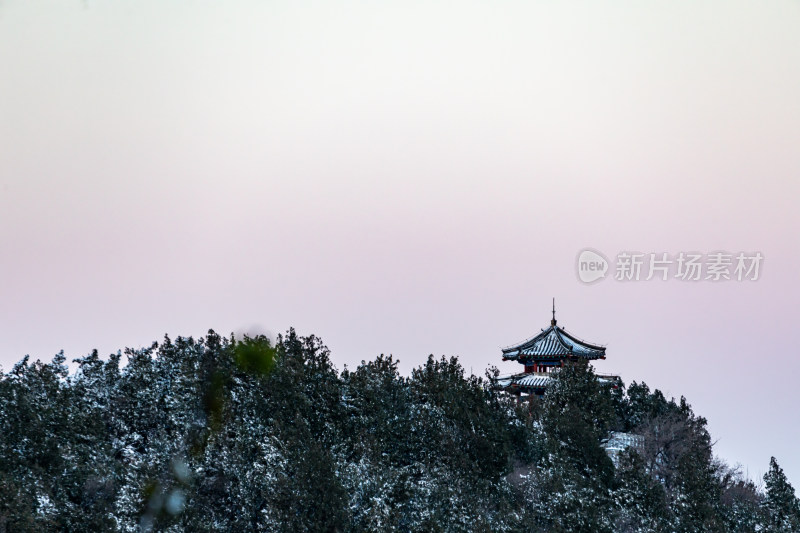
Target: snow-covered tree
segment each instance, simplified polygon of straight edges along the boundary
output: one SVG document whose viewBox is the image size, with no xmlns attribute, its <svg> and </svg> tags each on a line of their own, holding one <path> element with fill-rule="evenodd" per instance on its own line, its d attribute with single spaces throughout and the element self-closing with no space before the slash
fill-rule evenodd
<svg viewBox="0 0 800 533">
<path fill-rule="evenodd" d="M 765 532 L 793 532 L 800 531 L 800 506 L 793 487 L 788 481 L 782 469 L 778 464 L 774 456 L 770 460 L 769 470 L 764 476 L 764 482 L 766 493 L 763 505 L 765 514 Z"/>
<path fill-rule="evenodd" d="M 751 482 L 714 459 L 705 420 L 694 414 L 686 401 L 675 402 L 641 384 L 615 388 L 599 380 L 587 365 L 570 365 L 556 375 L 543 400 L 519 398 L 494 390 L 489 380 L 466 374 L 457 358 L 430 357 L 408 377 L 400 376 L 395 359 L 382 356 L 338 373 L 320 339 L 290 331 L 273 343 L 264 337 L 224 338 L 211 331 L 203 338 L 180 337 L 100 358 L 96 351 L 76 361 L 76 372 L 70 376 L 62 353 L 46 364 L 26 358 L 0 377 L 0 532 L 55 531 L 165 532 L 232 531 L 293 532 L 339 531 L 343 533 L 436 531 L 444 533 L 505 532 L 794 531 L 800 522 L 797 497 L 774 459 L 761 494 Z M 637 433 L 644 444 L 621 454 L 616 468 L 601 445 L 611 430 Z"/>
</svg>

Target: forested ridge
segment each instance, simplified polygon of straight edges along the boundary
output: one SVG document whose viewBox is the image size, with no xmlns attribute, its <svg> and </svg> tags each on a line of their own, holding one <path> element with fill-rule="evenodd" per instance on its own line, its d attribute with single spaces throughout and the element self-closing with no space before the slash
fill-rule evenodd
<svg viewBox="0 0 800 533">
<path fill-rule="evenodd" d="M 0 376 L 0 532 L 75 531 L 457 532 L 800 532 L 800 508 L 793 489 L 774 458 L 765 477 L 756 484 L 716 457 L 706 423 L 683 398 L 676 401 L 642 383 L 613 387 L 597 379 L 590 366 L 573 365 L 560 372 L 543 400 L 522 401 L 489 386 L 497 371 L 490 368 L 485 378 L 467 375 L 456 358 L 430 357 L 408 377 L 399 374 L 395 359 L 384 356 L 338 372 L 319 338 L 298 336 L 292 329 L 273 343 L 263 337 L 226 338 L 211 331 L 203 338 L 168 338 L 145 349 L 127 350 L 102 360 L 96 352 L 76 361 L 71 375 L 62 352 L 48 364 L 26 358 Z M 622 452 L 615 467 L 602 445 L 613 430 L 641 435 L 641 446 Z"/>
</svg>

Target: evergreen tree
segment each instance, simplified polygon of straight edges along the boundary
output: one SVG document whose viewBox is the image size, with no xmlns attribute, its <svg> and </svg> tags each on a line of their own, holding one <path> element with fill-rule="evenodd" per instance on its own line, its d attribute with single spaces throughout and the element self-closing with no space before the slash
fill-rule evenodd
<svg viewBox="0 0 800 533">
<path fill-rule="evenodd" d="M 555 531 L 588 532 L 612 531 L 611 494 L 614 478 L 614 466 L 601 445 L 615 420 L 610 387 L 600 383 L 590 366 L 584 363 L 574 363 L 566 366 L 554 376 L 553 382 L 545 394 L 542 415 L 542 425 L 547 439 L 549 452 L 538 478 L 544 488 L 540 508 L 545 511 L 544 517 Z"/>
<path fill-rule="evenodd" d="M 273 345 L 266 337 L 224 338 L 211 331 L 203 338 L 179 337 L 101 359 L 96 351 L 76 361 L 77 371 L 70 377 L 62 353 L 48 363 L 22 361 L 6 374 L 0 373 L 0 531 L 194 532 L 198 531 L 463 532 L 605 532 L 794 531 L 800 522 L 797 497 L 773 458 L 762 495 L 750 481 L 714 458 L 705 419 L 694 414 L 686 401 L 671 401 L 641 382 L 626 388 L 599 380 L 588 365 L 569 365 L 555 375 L 544 399 L 514 397 L 494 389 L 496 368 L 485 379 L 466 375 L 457 358 L 429 358 L 407 378 L 399 374 L 395 359 L 382 356 L 339 374 L 320 339 L 289 331 Z M 611 430 L 625 430 L 639 435 L 642 444 L 619 454 L 616 469 L 602 445 Z"/>
<path fill-rule="evenodd" d="M 644 462 L 636 450 L 628 449 L 621 454 L 618 461 L 619 465 L 617 471 L 617 488 L 615 492 L 615 498 L 619 511 L 615 519 L 614 531 L 621 533 L 627 533 L 666 532 L 670 531 L 671 518 L 666 495 L 663 485 L 655 480 L 647 473 Z"/>
<path fill-rule="evenodd" d="M 782 469 L 778 464 L 775 458 L 771 456 L 769 470 L 764 476 L 764 482 L 766 493 L 764 502 L 765 522 L 765 532 L 787 532 L 800 531 L 800 507 L 794 489 L 787 479 Z"/>
</svg>

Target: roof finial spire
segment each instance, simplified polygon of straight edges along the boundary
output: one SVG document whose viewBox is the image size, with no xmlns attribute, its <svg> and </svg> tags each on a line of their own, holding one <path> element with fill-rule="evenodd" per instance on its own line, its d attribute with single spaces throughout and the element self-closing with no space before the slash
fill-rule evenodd
<svg viewBox="0 0 800 533">
<path fill-rule="evenodd" d="M 557 322 L 555 318 L 555 309 L 554 296 L 553 298 L 553 302 L 552 315 L 551 326 L 555 326 Z"/>
</svg>

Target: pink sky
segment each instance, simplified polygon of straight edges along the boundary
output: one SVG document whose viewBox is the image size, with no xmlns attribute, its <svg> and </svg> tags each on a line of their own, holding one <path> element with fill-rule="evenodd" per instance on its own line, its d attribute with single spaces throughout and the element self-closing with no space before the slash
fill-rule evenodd
<svg viewBox="0 0 800 533">
<path fill-rule="evenodd" d="M 608 345 L 608 358 L 596 367 L 686 398 L 709 422 L 718 454 L 760 477 L 774 454 L 796 486 L 800 485 L 798 351 L 800 149 L 800 5 L 796 1 L 756 2 L 448 2 L 30 2 L 7 0 L 0 4 L 0 223 L 0 364 L 5 371 L 26 354 L 48 360 L 62 347 L 70 358 L 148 344 L 162 337 L 257 329 L 277 333 L 289 327 L 323 336 L 339 368 L 388 352 L 400 358 L 406 373 L 430 353 L 460 356 L 466 368 L 481 373 L 490 364 L 512 372 L 516 365 L 500 362 L 500 348 L 533 335 L 548 324 L 551 297 L 556 297 L 559 322 L 581 338 Z M 585 246 L 605 252 L 760 251 L 765 259 L 757 282 L 602 282 L 588 287 L 576 279 L 574 257 Z"/>
</svg>

